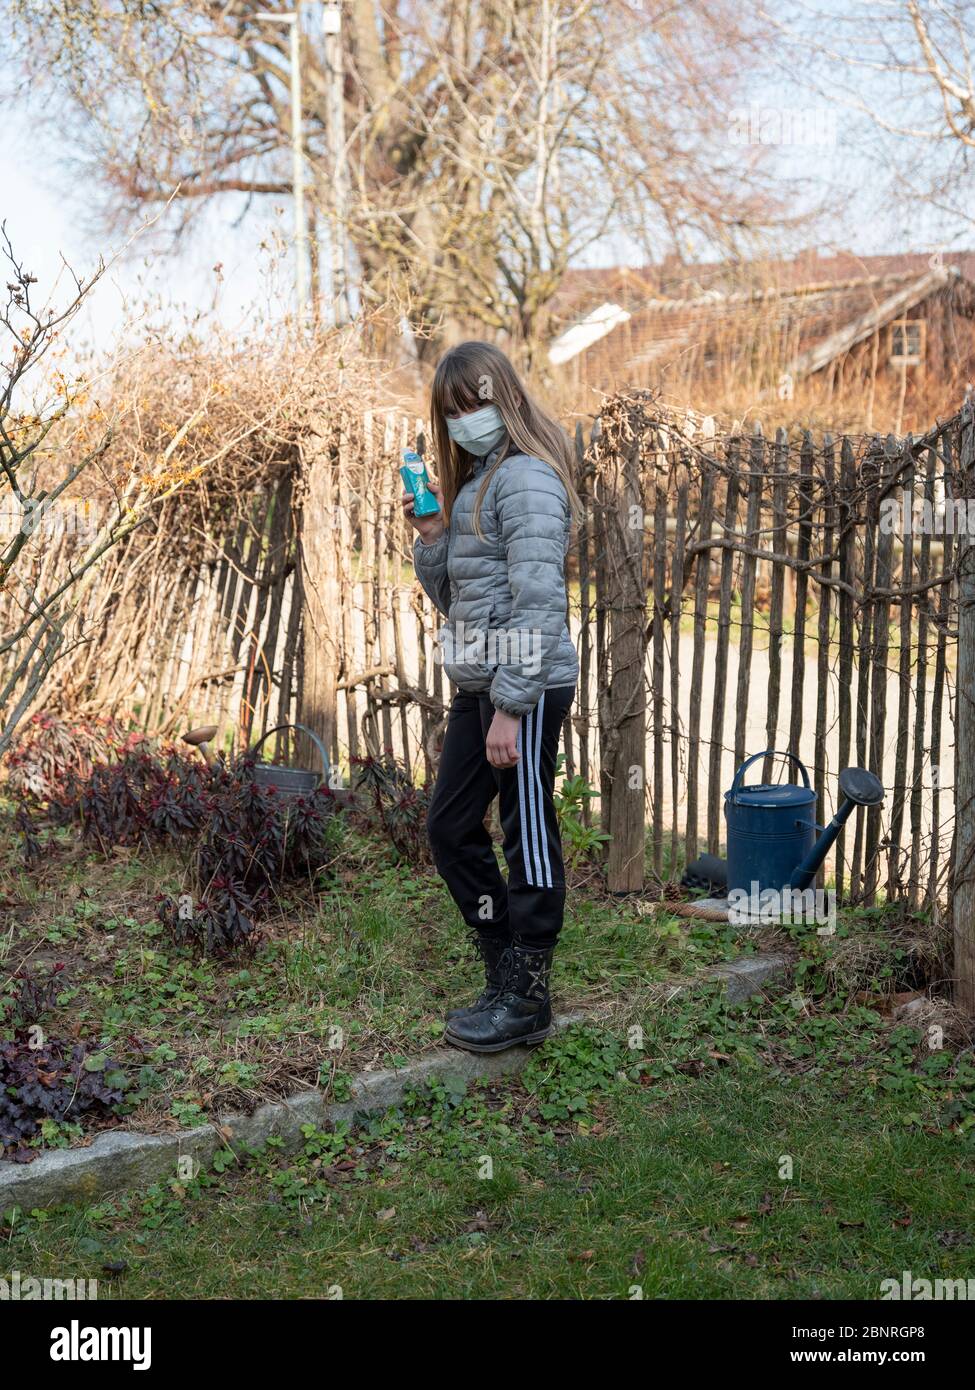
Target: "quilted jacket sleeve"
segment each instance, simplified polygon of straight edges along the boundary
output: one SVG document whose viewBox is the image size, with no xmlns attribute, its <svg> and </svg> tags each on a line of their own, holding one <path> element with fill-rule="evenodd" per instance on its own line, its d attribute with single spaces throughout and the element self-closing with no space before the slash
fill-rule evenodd
<svg viewBox="0 0 975 1390">
<path fill-rule="evenodd" d="M 503 468 L 499 474 L 495 497 L 501 539 L 505 554 L 512 609 L 506 628 L 506 649 L 492 682 L 490 693 L 493 706 L 518 717 L 532 711 L 543 692 L 559 646 L 566 619 L 566 594 L 564 570 L 565 531 L 569 508 L 566 490 L 554 470 L 538 458 L 522 457 L 517 464 Z"/>
<path fill-rule="evenodd" d="M 421 585 L 437 609 L 445 616 L 449 616 L 450 588 L 447 572 L 448 544 L 449 528 L 446 528 L 441 536 L 432 545 L 424 545 L 418 535 L 414 542 L 414 570 Z"/>
</svg>

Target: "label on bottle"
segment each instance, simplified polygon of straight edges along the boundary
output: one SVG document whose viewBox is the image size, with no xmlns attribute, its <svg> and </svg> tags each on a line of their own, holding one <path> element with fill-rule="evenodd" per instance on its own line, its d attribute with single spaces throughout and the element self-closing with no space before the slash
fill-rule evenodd
<svg viewBox="0 0 975 1390">
<path fill-rule="evenodd" d="M 405 450 L 402 455 L 403 463 L 400 471 L 406 488 L 413 494 L 415 501 L 414 515 L 421 516 L 432 515 L 440 511 L 440 506 L 430 489 L 423 459 L 413 450 Z"/>
</svg>

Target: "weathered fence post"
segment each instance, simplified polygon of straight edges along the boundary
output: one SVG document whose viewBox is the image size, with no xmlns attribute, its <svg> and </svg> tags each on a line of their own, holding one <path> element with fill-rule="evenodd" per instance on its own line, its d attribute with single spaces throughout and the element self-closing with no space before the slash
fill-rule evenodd
<svg viewBox="0 0 975 1390">
<path fill-rule="evenodd" d="M 954 956 L 955 1003 L 969 1014 L 975 1013 L 975 541 L 964 529 L 959 538 L 957 698 L 955 753 L 955 799 L 956 833 L 952 901 Z M 960 490 L 966 499 L 975 498 L 975 423 L 970 405 L 963 414 L 960 435 Z"/>
<path fill-rule="evenodd" d="M 667 737 L 673 735 L 665 720 L 664 692 L 665 646 L 667 547 L 667 493 L 668 463 L 666 450 L 671 444 L 666 428 L 654 432 L 652 460 L 653 518 L 652 598 L 652 701 L 653 723 L 652 860 L 655 875 L 660 879 L 663 872 L 663 854 L 664 744 Z M 648 478 L 647 494 L 649 500 L 650 486 Z"/>
<path fill-rule="evenodd" d="M 893 581 L 893 529 L 879 526 L 879 500 L 884 496 L 901 457 L 901 445 L 893 435 L 888 435 L 878 457 L 877 519 L 878 535 L 874 576 L 873 630 L 870 652 L 873 668 L 870 683 L 869 735 L 868 740 L 869 768 L 883 781 L 886 721 L 888 665 L 890 641 L 890 592 Z M 874 903 L 878 886 L 883 806 L 870 806 L 866 812 L 864 863 L 864 901 L 868 906 Z"/>
<path fill-rule="evenodd" d="M 731 633 L 733 586 L 736 553 L 731 543 L 721 549 L 719 600 L 714 658 L 714 686 L 712 708 L 711 738 L 708 763 L 707 830 L 708 853 L 719 854 L 722 823 L 722 761 L 727 690 L 728 656 Z M 734 543 L 737 533 L 737 520 L 741 480 L 740 457 L 740 439 L 736 434 L 728 440 L 725 453 L 726 469 L 726 491 L 721 540 Z"/>
<path fill-rule="evenodd" d="M 608 889 L 613 892 L 641 891 L 644 885 L 646 777 L 646 683 L 645 678 L 647 603 L 643 565 L 645 537 L 643 494 L 640 465 L 641 437 L 637 435 L 602 454 L 595 485 L 598 550 L 596 569 L 597 605 L 606 619 L 608 672 L 599 671 L 600 697 L 601 814 L 603 832 L 610 835 L 607 870 Z"/>
<path fill-rule="evenodd" d="M 594 522 L 591 491 L 592 481 L 592 468 L 586 457 L 582 426 L 580 421 L 576 427 L 575 448 L 577 487 L 583 510 L 577 537 L 577 559 L 579 578 L 579 652 L 580 672 L 577 699 L 577 731 L 579 742 L 579 773 L 588 784 L 591 779 L 589 736 L 590 732 L 591 669 L 593 601 L 591 597 L 590 578 L 591 530 Z M 582 809 L 583 824 L 592 825 L 592 802 L 587 798 Z M 592 428 L 591 443 L 598 437 L 598 417 Z"/>
<path fill-rule="evenodd" d="M 333 422 L 326 417 L 312 421 L 303 444 L 303 468 L 304 478 L 299 545 L 300 589 L 302 609 L 303 663 L 299 719 L 318 734 L 331 754 L 337 745 L 336 691 L 341 661 L 340 625 L 344 606 L 350 601 L 350 594 L 340 594 L 338 570 L 338 501 L 335 484 L 335 443 Z"/>
</svg>

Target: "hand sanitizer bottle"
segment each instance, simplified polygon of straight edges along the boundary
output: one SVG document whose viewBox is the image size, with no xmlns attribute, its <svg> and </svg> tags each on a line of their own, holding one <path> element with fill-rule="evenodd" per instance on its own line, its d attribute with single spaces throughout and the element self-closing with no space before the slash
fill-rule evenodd
<svg viewBox="0 0 975 1390">
<path fill-rule="evenodd" d="M 422 459 L 414 450 L 403 451 L 403 465 L 399 470 L 406 489 L 413 494 L 414 502 L 414 515 L 418 517 L 434 515 L 440 511 L 439 503 L 429 487 L 429 479 Z"/>
</svg>

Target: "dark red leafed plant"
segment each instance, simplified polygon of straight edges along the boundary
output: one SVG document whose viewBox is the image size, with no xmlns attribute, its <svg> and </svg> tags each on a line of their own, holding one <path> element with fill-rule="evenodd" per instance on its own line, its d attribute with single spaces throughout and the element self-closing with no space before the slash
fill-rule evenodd
<svg viewBox="0 0 975 1390">
<path fill-rule="evenodd" d="M 255 905 L 238 883 L 219 878 L 212 881 L 203 897 L 195 902 L 188 894 L 178 901 L 168 896 L 161 897 L 157 906 L 157 917 L 177 944 L 193 944 L 209 955 L 221 957 L 255 946 L 260 936 L 255 921 Z"/>
<path fill-rule="evenodd" d="M 254 780 L 254 759 L 247 756 L 217 779 L 209 814 L 198 843 L 195 879 L 201 895 L 188 921 L 185 907 L 167 900 L 160 906 L 160 918 L 182 939 L 189 935 L 205 950 L 219 954 L 256 940 L 255 922 L 282 886 L 312 879 L 330 860 L 334 851 L 336 801 L 327 787 L 320 787 L 307 797 L 285 798 Z"/>
<path fill-rule="evenodd" d="M 217 877 L 244 884 L 253 897 L 273 892 L 278 883 L 291 882 L 318 871 L 330 857 L 337 806 L 331 791 L 323 785 L 306 797 L 287 798 L 255 781 L 253 757 L 240 760 L 216 786 L 200 842 L 198 858 L 198 878 L 202 887 Z"/>
<path fill-rule="evenodd" d="M 87 777 L 69 776 L 55 801 L 81 825 L 83 834 L 107 851 L 117 845 L 129 845 L 176 836 L 197 830 L 207 817 L 212 789 L 212 776 L 206 767 L 173 751 L 161 759 L 142 747 L 128 750 L 118 760 L 94 766 Z"/>
<path fill-rule="evenodd" d="M 49 972 L 33 970 L 27 966 L 23 966 L 10 977 L 5 995 L 0 998 L 0 1024 L 23 1030 L 37 1023 L 42 1016 L 54 1006 L 59 985 L 59 978 L 65 967 L 62 961 L 51 966 Z"/>
<path fill-rule="evenodd" d="M 54 1004 L 65 964 L 58 962 L 45 971 L 23 966 L 10 978 L 5 996 L 0 999 L 0 1026 L 9 1036 L 0 1039 L 0 1155 L 15 1161 L 30 1162 L 39 1152 L 33 1141 L 43 1133 L 44 1122 L 73 1123 L 89 1113 L 107 1116 L 114 1114 L 125 1099 L 127 1078 L 104 1051 L 84 1040 L 45 1036 L 38 1021 Z"/>
<path fill-rule="evenodd" d="M 75 1122 L 83 1115 L 112 1115 L 125 1099 L 125 1078 L 105 1054 L 85 1043 L 72 1043 L 61 1039 L 47 1040 L 39 1047 L 28 1034 L 18 1031 L 11 1040 L 0 1041 L 0 1152 L 5 1158 L 18 1162 L 30 1162 L 38 1153 L 29 1143 L 41 1134 L 44 1121 Z"/>
<path fill-rule="evenodd" d="M 384 757 L 353 758 L 356 788 L 368 793 L 380 825 L 400 855 L 414 863 L 430 860 L 426 832 L 426 821 L 430 793 L 426 787 L 416 787 L 408 771 L 399 764 L 388 750 Z"/>
<path fill-rule="evenodd" d="M 55 796 L 68 776 L 87 777 L 95 764 L 108 761 L 134 742 L 142 740 L 144 735 L 129 735 L 117 722 L 108 718 L 96 718 L 71 721 L 45 711 L 39 711 L 26 720 L 5 756 L 11 790 L 43 801 Z"/>
<path fill-rule="evenodd" d="M 193 901 L 162 899 L 158 909 L 160 919 L 177 941 L 192 942 L 209 954 L 224 955 L 243 947 L 253 947 L 259 938 L 258 921 L 281 888 L 302 881 L 311 882 L 334 855 L 337 804 L 329 788 L 322 786 L 306 797 L 286 798 L 255 781 L 255 758 L 247 755 L 229 766 L 220 761 L 207 773 L 204 790 L 188 786 L 174 773 L 169 790 L 156 795 L 153 833 L 173 835 L 191 829 L 195 840 L 193 875 L 196 897 Z"/>
<path fill-rule="evenodd" d="M 193 943 L 209 953 L 223 955 L 239 947 L 254 945 L 259 936 L 257 921 L 283 885 L 313 881 L 332 859 L 336 842 L 337 804 L 333 793 L 324 785 L 305 797 L 286 798 L 255 780 L 255 758 L 250 754 L 230 763 L 220 757 L 210 766 L 173 750 L 163 757 L 155 757 L 145 744 L 128 749 L 116 760 L 94 766 L 87 777 L 69 776 L 55 806 L 62 820 L 76 822 L 85 837 L 106 853 L 118 845 L 182 843 L 189 849 L 193 894 L 160 899 L 156 912 L 177 942 Z"/>
</svg>

